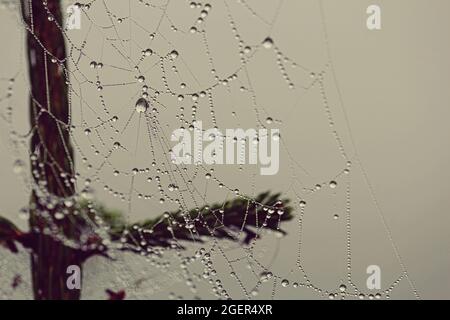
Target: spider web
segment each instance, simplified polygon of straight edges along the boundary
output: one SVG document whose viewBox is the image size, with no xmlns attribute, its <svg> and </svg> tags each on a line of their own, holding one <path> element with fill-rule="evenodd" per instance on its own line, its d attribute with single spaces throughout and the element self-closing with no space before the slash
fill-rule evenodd
<svg viewBox="0 0 450 320">
<path fill-rule="evenodd" d="M 285 297 L 358 298 L 387 298 L 404 283 L 407 293 L 419 297 L 400 255 L 357 151 L 345 110 L 331 54 L 322 2 L 305 1 L 298 8 L 290 1 L 194 1 L 94 0 L 80 5 L 82 24 L 81 30 L 68 30 L 62 26 L 68 50 L 66 75 L 70 102 L 70 137 L 75 150 L 76 195 L 67 201 L 75 203 L 82 199 L 91 203 L 101 201 L 109 207 L 120 208 L 129 223 L 177 210 L 184 212 L 210 204 L 240 197 L 251 203 L 259 192 L 279 188 L 283 197 L 293 200 L 294 222 L 287 222 L 287 235 L 283 236 L 260 225 L 256 231 L 261 237 L 247 245 L 211 238 L 182 250 L 176 246 L 169 248 L 148 248 L 146 242 L 135 239 L 143 258 L 121 251 L 121 245 L 111 248 L 116 259 L 113 265 L 99 258 L 89 260 L 85 277 L 85 296 L 95 296 L 96 282 L 107 283 L 109 287 L 123 288 L 134 298 L 157 297 L 159 292 L 172 298 L 210 297 L 225 298 Z M 281 128 L 280 174 L 273 177 L 260 177 L 257 167 L 248 165 L 175 165 L 170 158 L 172 130 L 182 128 L 192 131 L 196 121 L 202 121 L 204 128 Z M 377 231 L 382 243 L 391 247 L 395 266 L 381 289 L 375 292 L 365 289 L 365 270 L 354 264 L 365 265 L 355 254 L 353 220 L 367 217 L 353 217 L 357 207 L 358 197 L 378 220 Z M 9 143 L 14 159 L 14 171 L 23 177 L 26 195 L 35 186 L 26 169 L 28 135 L 14 107 L 13 89 L 21 79 L 26 82 L 25 71 L 22 66 L 16 74 L 3 78 L 2 119 L 10 133 Z M 300 48 L 311 46 L 309 57 L 285 39 L 295 39 L 299 21 L 287 13 L 293 8 L 308 10 L 317 32 L 312 40 L 303 34 L 299 36 Z M 292 35 L 284 35 L 276 30 L 286 23 Z M 145 109 L 138 109 L 136 102 L 145 99 Z M 140 229 L 140 234 L 151 233 L 152 229 Z M 358 252 L 364 256 L 368 254 L 359 246 Z M 75 3 L 65 0 L 63 8 Z M 313 165 L 317 158 L 329 158 Z M 106 235 L 101 226 L 96 233 Z M 236 237 L 241 237 L 242 229 L 235 232 Z M 20 214 L 26 218 L 27 208 Z"/>
</svg>

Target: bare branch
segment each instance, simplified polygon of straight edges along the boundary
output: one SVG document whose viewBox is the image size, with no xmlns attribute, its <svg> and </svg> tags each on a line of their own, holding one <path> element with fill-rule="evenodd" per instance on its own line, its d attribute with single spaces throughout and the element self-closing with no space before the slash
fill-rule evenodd
<svg viewBox="0 0 450 320">
<path fill-rule="evenodd" d="M 0 217 L 0 245 L 2 245 L 14 253 L 18 253 L 18 249 L 15 242 L 22 242 L 25 234 L 18 229 L 12 222 L 5 218 Z"/>
</svg>

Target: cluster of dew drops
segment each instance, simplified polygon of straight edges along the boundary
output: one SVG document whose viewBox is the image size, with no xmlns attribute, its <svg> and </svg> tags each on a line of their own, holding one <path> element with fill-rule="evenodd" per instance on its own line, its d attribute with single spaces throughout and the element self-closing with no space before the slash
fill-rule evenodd
<svg viewBox="0 0 450 320">
<path fill-rule="evenodd" d="M 164 68 L 162 80 L 165 87 L 165 92 L 160 92 L 154 89 L 154 95 L 150 100 L 149 91 L 149 86 L 144 75 L 139 74 L 139 66 L 134 68 L 138 73 L 135 80 L 139 83 L 143 83 L 142 88 L 142 96 L 138 98 L 135 104 L 134 109 L 137 114 L 144 114 L 144 117 L 150 108 L 155 115 L 158 111 L 151 101 L 156 102 L 157 97 L 161 94 L 168 94 L 177 97 L 178 101 L 183 102 L 186 96 L 190 96 L 193 102 L 192 111 L 192 121 L 185 120 L 184 110 L 183 106 L 180 107 L 180 113 L 175 116 L 182 124 L 180 129 L 185 129 L 184 125 L 188 126 L 189 130 L 193 130 L 196 119 L 199 99 L 207 97 L 213 124 L 218 128 L 212 98 L 212 92 L 215 86 L 219 84 L 227 86 L 230 82 L 238 79 L 238 75 L 234 73 L 222 79 L 217 76 L 215 68 L 211 68 L 211 73 L 215 75 L 216 84 L 198 92 L 186 94 L 184 93 L 177 93 L 169 87 Z M 294 88 L 284 67 L 284 62 L 290 62 L 290 59 L 284 56 L 278 48 L 274 46 L 274 42 L 271 37 L 267 37 L 262 41 L 261 46 L 267 49 L 275 49 L 277 56 L 277 61 L 284 78 L 289 84 L 289 88 Z M 245 55 L 252 51 L 251 46 L 245 46 L 243 41 L 238 33 L 233 20 L 230 20 L 230 25 L 240 48 L 243 63 L 246 63 Z M 206 18 L 212 7 L 209 3 L 203 4 L 199 2 L 191 2 L 189 7 L 201 9 L 197 22 L 200 25 Z M 173 62 L 179 57 L 178 51 L 174 49 L 164 56 L 160 56 L 161 61 L 168 59 Z M 157 52 L 150 48 L 142 49 L 142 55 L 141 59 L 152 56 L 157 55 Z M 109 190 L 112 195 L 119 196 L 125 201 L 127 197 L 125 194 L 115 191 L 107 185 L 105 189 Z M 90 61 L 90 67 L 96 69 L 103 69 L 103 62 Z M 149 171 L 148 169 L 144 169 L 132 168 L 132 174 Z M 270 116 L 266 118 L 266 124 L 270 125 L 274 120 Z M 99 91 L 103 90 L 102 84 L 98 80 L 96 84 Z M 150 195 L 139 194 L 139 198 L 150 199 Z M 83 131 L 88 135 L 92 133 L 91 128 L 87 128 Z M 120 143 L 116 141 L 113 146 L 117 149 L 121 147 Z M 239 90 L 244 91 L 248 90 L 251 95 L 255 94 L 243 86 Z M 119 170 L 113 170 L 114 176 L 117 176 L 122 172 Z M 274 140 L 279 139 L 280 135 L 277 133 L 272 136 Z M 179 87 L 182 89 L 186 88 L 186 83 L 182 82 Z M 194 28 L 190 28 L 191 33 L 195 33 L 200 30 Z M 205 174 L 206 179 L 211 178 L 211 171 Z M 117 18 L 118 23 L 122 23 L 124 18 Z M 169 191 L 175 186 L 171 183 L 169 183 Z M 113 115 L 112 121 L 117 121 L 118 117 Z M 162 197 L 159 202 L 164 202 L 166 197 Z M 153 39 L 156 35 L 151 33 L 150 38 Z M 172 70 L 177 73 L 176 68 L 174 64 Z M 258 143 L 259 139 L 257 137 L 253 143 Z M 177 28 L 173 27 L 172 30 L 177 32 Z M 89 9 L 86 4 L 83 9 Z M 219 187 L 224 185 L 219 182 Z M 236 142 L 236 136 L 232 138 Z M 292 62 L 294 68 L 296 64 Z M 231 113 L 236 116 L 235 112 Z M 210 56 L 209 49 L 207 51 Z M 155 166 L 154 161 L 152 166 Z"/>
</svg>

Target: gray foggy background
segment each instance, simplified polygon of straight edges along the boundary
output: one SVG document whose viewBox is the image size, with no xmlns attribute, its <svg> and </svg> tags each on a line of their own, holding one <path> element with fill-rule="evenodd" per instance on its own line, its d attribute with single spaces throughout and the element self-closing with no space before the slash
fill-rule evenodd
<svg viewBox="0 0 450 320">
<path fill-rule="evenodd" d="M 447 299 L 450 293 L 449 216 L 450 171 L 448 167 L 450 156 L 447 141 L 450 134 L 449 125 L 450 41 L 448 37 L 450 2 L 443 0 L 370 0 L 323 0 L 323 8 L 331 58 L 336 78 L 330 69 L 319 0 L 284 0 L 272 27 L 265 22 L 272 20 L 280 2 L 247 0 L 248 5 L 258 13 L 258 18 L 237 1 L 227 1 L 240 34 L 251 44 L 259 45 L 269 34 L 282 53 L 316 74 L 325 69 L 325 90 L 336 128 L 353 163 L 350 176 L 351 185 L 352 273 L 356 284 L 365 290 L 367 265 L 380 265 L 382 272 L 382 285 L 384 290 L 403 273 L 392 246 L 396 246 L 410 277 L 423 299 Z M 255 254 L 276 274 L 293 282 L 302 280 L 296 264 L 298 244 L 298 200 L 305 197 L 308 204 L 303 224 L 303 266 L 314 283 L 323 290 L 338 291 L 339 284 L 346 281 L 345 176 L 339 177 L 335 196 L 326 183 L 346 167 L 330 129 L 318 87 L 303 91 L 300 87 L 311 83 L 309 72 L 286 67 L 297 89 L 289 90 L 278 68 L 274 51 L 260 48 L 248 67 L 261 118 L 272 117 L 275 121 L 268 127 L 280 129 L 282 140 L 280 147 L 280 172 L 274 176 L 259 176 L 256 166 L 215 166 L 215 174 L 225 184 L 251 195 L 269 189 L 293 200 L 295 219 L 284 226 L 288 234 L 281 239 L 269 234 L 255 247 Z M 211 291 L 199 281 L 197 294 L 191 293 L 181 279 L 176 265 L 166 273 L 148 264 L 142 258 L 124 254 L 115 265 L 100 258 L 91 259 L 86 265 L 83 298 L 103 298 L 103 288 L 124 288 L 140 277 L 148 279 L 141 288 L 126 290 L 131 298 L 167 298 L 171 291 L 185 298 L 212 298 Z M 196 15 L 183 0 L 170 5 L 168 15 L 180 31 L 173 33 L 167 20 L 160 27 L 166 39 L 157 38 L 149 45 L 148 32 L 135 26 L 132 30 L 131 56 L 135 58 L 148 46 L 162 54 L 172 51 L 171 41 L 180 53 L 179 71 L 191 90 L 197 90 L 212 81 L 200 35 L 188 34 Z M 0 10 L 0 37 L 2 45 L 0 69 L 1 97 L 6 96 L 7 80 L 19 73 L 11 101 L 14 109 L 14 128 L 26 132 L 28 118 L 26 70 L 23 47 L 23 31 L 13 10 Z M 28 202 L 28 189 L 12 170 L 16 158 L 26 159 L 25 153 L 17 155 L 11 151 L 7 123 L 1 121 L 0 170 L 1 178 L 0 213 L 26 229 L 26 222 L 18 218 L 18 210 Z M 210 1 L 213 7 L 207 20 L 208 42 L 219 76 L 228 75 L 240 66 L 237 44 L 231 33 L 223 1 Z M 247 128 L 257 126 L 251 98 L 239 93 L 239 84 L 230 92 L 218 87 L 214 97 L 214 107 L 220 128 Z M 2 298 L 30 298 L 27 254 L 12 255 L 0 248 L 0 285 Z M 109 31 L 103 34 L 93 28 L 78 67 L 95 80 L 95 73 L 88 68 L 91 59 L 122 67 L 124 62 L 103 40 Z M 123 105 L 133 105 L 141 84 L 105 87 L 103 93 L 108 105 L 124 122 L 132 110 L 123 110 Z M 176 208 L 172 205 L 134 199 L 132 210 L 127 216 L 133 222 Z M 132 0 L 132 18 L 151 31 L 161 13 L 156 9 L 144 9 Z M 180 104 L 174 99 L 166 99 L 159 118 L 169 133 L 180 125 L 175 118 Z M 207 202 L 220 202 L 234 196 L 211 184 L 205 186 L 204 172 L 193 184 L 206 195 Z M 317 294 L 305 289 L 277 286 L 275 298 L 296 299 L 317 298 Z M 366 7 L 375 3 L 381 6 L 382 30 L 370 32 L 366 27 Z M 240 298 L 242 293 L 223 263 L 217 260 L 219 277 L 233 297 Z M 136 156 L 130 152 L 113 160 L 117 166 L 131 171 L 130 157 L 149 163 L 148 149 L 140 148 Z M 127 211 L 127 205 L 105 193 L 99 183 L 94 196 L 111 207 Z M 132 76 L 104 67 L 105 83 L 134 81 Z M 391 298 L 413 299 L 415 295 L 404 278 L 392 293 Z M 98 26 L 107 25 L 108 19 L 100 3 L 94 3 L 89 12 Z M 114 188 L 125 189 L 130 184 L 126 178 L 112 178 L 112 169 L 105 172 L 103 179 Z M 69 38 L 79 45 L 85 38 L 89 22 L 83 15 L 82 30 L 69 30 Z M 128 1 L 110 0 L 108 4 L 119 15 L 127 16 L 129 8 Z M 100 110 L 98 94 L 93 86 L 86 86 L 83 93 L 86 100 Z M 137 122 L 132 122 L 131 128 L 121 136 L 121 141 L 133 145 L 136 138 Z M 19 290 L 9 289 L 9 283 L 17 271 L 23 275 L 24 282 Z M 302 186 L 311 187 L 324 181 L 323 190 L 308 197 L 302 192 Z M 206 126 L 211 126 L 208 107 L 205 103 L 198 115 Z M 272 285 L 266 283 L 256 298 L 271 298 Z M 253 283 L 244 262 L 237 267 L 245 282 Z M 147 78 L 161 88 L 160 72 L 157 67 Z M 80 146 L 89 151 L 89 145 L 79 128 Z M 79 109 L 73 107 L 74 123 L 80 123 Z M 89 171 L 77 160 L 80 172 L 89 177 Z M 186 118 L 190 118 L 189 103 L 184 103 Z M 8 105 L 2 99 L 0 106 L 2 114 Z M 96 120 L 87 112 L 86 116 L 92 125 Z M 129 36 L 125 27 L 120 36 Z M 231 249 L 230 257 L 240 256 Z M 386 230 L 386 224 L 391 231 L 392 240 Z M 364 170 L 357 164 L 356 153 Z M 335 213 L 339 214 L 339 220 L 332 219 Z"/>
</svg>

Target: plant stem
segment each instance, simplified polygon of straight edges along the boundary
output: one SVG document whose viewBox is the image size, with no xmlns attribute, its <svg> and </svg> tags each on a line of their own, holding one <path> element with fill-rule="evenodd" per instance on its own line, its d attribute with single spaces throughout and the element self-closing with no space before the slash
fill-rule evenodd
<svg viewBox="0 0 450 320">
<path fill-rule="evenodd" d="M 71 238 L 73 225 L 66 218 L 60 222 L 54 217 L 57 212 L 66 209 L 63 205 L 64 199 L 74 194 L 74 186 L 70 178 L 74 176 L 73 154 L 69 133 L 69 104 L 65 77 L 66 67 L 66 51 L 62 25 L 61 0 L 32 1 L 21 0 L 21 8 L 23 19 L 27 29 L 27 45 L 29 74 L 31 90 L 30 103 L 30 123 L 34 130 L 30 142 L 31 167 L 34 184 L 31 199 L 30 232 L 34 233 L 35 244 L 31 259 L 34 299 L 80 299 L 80 290 L 69 290 L 66 285 L 66 270 L 69 265 L 77 265 L 81 268 L 82 259 L 77 251 L 66 246 L 45 232 L 56 226 L 65 237 Z M 47 217 L 43 217 L 41 213 L 48 213 Z M 55 199 L 55 205 L 48 206 Z"/>
</svg>

